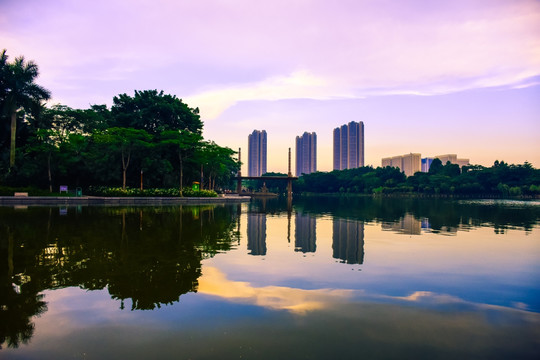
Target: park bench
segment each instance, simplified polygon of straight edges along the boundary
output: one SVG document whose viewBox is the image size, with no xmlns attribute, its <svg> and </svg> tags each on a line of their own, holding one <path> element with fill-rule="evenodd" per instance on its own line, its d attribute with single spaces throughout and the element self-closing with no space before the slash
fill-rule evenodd
<svg viewBox="0 0 540 360">
<path fill-rule="evenodd" d="M 15 192 L 14 195 L 16 197 L 28 197 L 28 192 Z"/>
</svg>

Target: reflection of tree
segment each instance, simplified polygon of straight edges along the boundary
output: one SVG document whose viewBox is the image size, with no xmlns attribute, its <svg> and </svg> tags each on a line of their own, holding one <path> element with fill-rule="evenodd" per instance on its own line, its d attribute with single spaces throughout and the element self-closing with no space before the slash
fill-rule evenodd
<svg viewBox="0 0 540 360">
<path fill-rule="evenodd" d="M 32 316 L 37 316 L 46 311 L 46 303 L 42 300 L 44 295 L 39 295 L 37 291 L 29 284 L 16 285 L 12 283 L 14 268 L 13 258 L 14 234 L 8 226 L 6 229 L 7 237 L 1 235 L 0 240 L 0 263 L 3 265 L 0 271 L 0 350 L 5 342 L 8 347 L 17 347 L 21 344 L 27 343 L 33 335 L 34 325 L 31 321 Z"/>
<path fill-rule="evenodd" d="M 372 222 L 395 223 L 401 221 L 408 213 L 416 219 L 427 219 L 433 232 L 445 232 L 445 228 L 451 231 L 458 229 L 487 226 L 494 227 L 499 233 L 508 228 L 515 228 L 530 231 L 540 218 L 540 206 L 507 206 L 503 203 L 484 204 L 477 202 L 471 202 L 440 198 L 427 198 L 355 197 L 326 197 L 318 196 L 316 197 L 302 197 L 295 200 L 295 207 L 297 211 L 330 214 L 336 217 L 360 220 L 366 222 Z"/>
<path fill-rule="evenodd" d="M 42 301 L 43 296 L 23 286 L 20 287 L 20 291 L 16 291 L 16 287 L 12 285 L 6 276 L 2 276 L 0 280 L 0 350 L 3 344 L 7 342 L 7 346 L 16 348 L 21 344 L 26 344 L 32 336 L 34 331 L 34 325 L 31 321 L 32 317 L 44 313 L 47 309 L 46 303 Z"/>
<path fill-rule="evenodd" d="M 133 309 L 151 309 L 177 301 L 182 294 L 197 290 L 197 280 L 201 273 L 201 260 L 222 251 L 230 249 L 237 213 L 223 206 L 203 206 L 205 207 L 134 208 L 84 207 L 79 211 L 69 208 L 67 216 L 60 216 L 57 209 L 32 208 L 17 212 L 12 209 L 0 208 L 0 231 L 11 226 L 14 244 L 11 256 L 9 242 L 2 238 L 3 256 L 11 259 L 15 270 L 3 269 L 9 281 L 9 273 L 19 274 L 14 278 L 23 279 L 25 283 L 20 289 L 33 288 L 36 305 L 41 299 L 38 294 L 41 290 L 75 286 L 90 290 L 107 288 L 113 298 L 122 300 L 131 299 Z M 7 284 L 1 290 L 10 295 Z M 23 299 L 9 295 L 14 299 Z"/>
</svg>

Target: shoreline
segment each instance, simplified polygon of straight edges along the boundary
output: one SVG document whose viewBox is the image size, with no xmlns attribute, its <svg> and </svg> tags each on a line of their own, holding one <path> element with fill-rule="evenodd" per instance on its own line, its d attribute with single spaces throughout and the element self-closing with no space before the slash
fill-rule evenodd
<svg viewBox="0 0 540 360">
<path fill-rule="evenodd" d="M 71 197 L 28 196 L 0 196 L 0 206 L 19 205 L 171 205 L 182 204 L 180 205 L 216 204 L 249 202 L 251 197 L 237 196 L 205 197 L 103 197 L 93 196 Z"/>
</svg>

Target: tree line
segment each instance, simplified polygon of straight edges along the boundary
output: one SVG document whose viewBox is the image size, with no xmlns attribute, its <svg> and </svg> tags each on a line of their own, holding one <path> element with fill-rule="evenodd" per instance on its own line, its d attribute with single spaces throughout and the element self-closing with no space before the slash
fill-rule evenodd
<svg viewBox="0 0 540 360">
<path fill-rule="evenodd" d="M 213 190 L 228 185 L 232 175 L 236 174 L 240 164 L 233 157 L 235 151 L 204 139 L 202 135 L 203 123 L 200 118 L 199 109 L 190 107 L 177 97 L 157 90 L 134 91 L 134 95 L 121 94 L 113 98 L 113 105 L 109 108 L 105 105 L 93 105 L 86 109 L 76 109 L 61 104 L 46 106 L 45 101 L 50 99 L 51 93 L 34 82 L 39 74 L 37 65 L 21 56 L 10 62 L 5 49 L 0 54 L 0 184 L 8 186 L 33 186 L 53 191 L 61 184 L 77 187 L 102 186 L 140 187 L 179 188 L 181 194 L 184 187 L 194 181 L 201 182 L 201 188 Z"/>
<path fill-rule="evenodd" d="M 408 177 L 397 167 L 380 167 L 374 168 L 370 166 L 344 170 L 336 170 L 328 173 L 318 172 L 304 175 L 293 185 L 295 192 L 332 193 L 381 194 L 402 193 L 410 193 L 472 196 L 477 195 L 510 196 L 536 196 L 540 194 L 540 171 L 527 162 L 518 165 L 508 164 L 503 161 L 495 161 L 491 168 L 478 165 L 461 166 L 448 162 L 443 165 L 440 159 L 435 159 L 430 167 L 429 172 L 418 172 Z"/>
</svg>

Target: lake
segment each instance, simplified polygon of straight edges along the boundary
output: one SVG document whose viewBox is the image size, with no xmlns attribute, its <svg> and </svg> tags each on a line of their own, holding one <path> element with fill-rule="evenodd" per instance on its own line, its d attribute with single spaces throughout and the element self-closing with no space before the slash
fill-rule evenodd
<svg viewBox="0 0 540 360">
<path fill-rule="evenodd" d="M 536 359 L 540 358 L 540 202 L 512 200 L 450 200 L 442 199 L 305 197 L 287 203 L 286 199 L 252 200 L 251 204 L 225 205 L 138 207 L 76 206 L 72 207 L 0 207 L 0 359 L 383 359 Z"/>
</svg>

